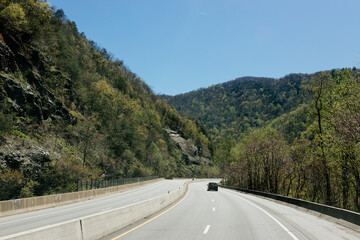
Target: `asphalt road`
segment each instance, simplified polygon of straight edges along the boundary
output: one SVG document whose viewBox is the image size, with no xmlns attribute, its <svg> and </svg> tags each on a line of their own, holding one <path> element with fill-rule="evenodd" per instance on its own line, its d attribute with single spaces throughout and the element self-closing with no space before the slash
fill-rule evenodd
<svg viewBox="0 0 360 240">
<path fill-rule="evenodd" d="M 162 214 L 163 211 L 153 215 L 148 218 L 109 236 L 103 239 L 139 240 L 143 239 L 170 240 L 188 240 L 197 239 L 228 240 L 232 239 L 257 240 L 301 240 L 305 239 L 309 240 L 322 239 L 326 240 L 337 239 L 341 239 L 356 240 L 360 239 L 360 234 L 347 228 L 335 223 L 297 209 L 265 199 L 250 195 L 244 194 L 231 190 L 219 188 L 219 192 L 210 192 L 206 191 L 206 182 L 190 183 L 190 189 L 188 195 L 179 203 Z"/>
<path fill-rule="evenodd" d="M 85 201 L 72 204 L 35 211 L 26 213 L 3 217 L 0 218 L 0 237 L 25 231 L 65 221 L 79 218 L 85 216 L 121 207 L 166 194 L 168 191 L 172 191 L 181 187 L 186 180 L 165 180 L 141 187 L 116 194 Z"/>
</svg>

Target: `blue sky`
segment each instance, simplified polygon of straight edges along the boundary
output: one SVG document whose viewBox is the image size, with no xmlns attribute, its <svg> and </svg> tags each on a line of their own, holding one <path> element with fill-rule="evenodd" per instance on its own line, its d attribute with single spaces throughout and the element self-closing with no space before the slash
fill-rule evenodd
<svg viewBox="0 0 360 240">
<path fill-rule="evenodd" d="M 75 21 L 80 32 L 84 32 L 87 38 L 94 41 L 125 62 L 127 66 L 147 83 L 156 93 L 173 95 L 246 76 L 270 77 L 279 78 L 291 73 L 309 73 L 336 68 L 351 67 L 360 67 L 360 0 L 354 0 L 101 0 L 49 0 L 52 5 L 64 10 L 69 19 Z"/>
</svg>

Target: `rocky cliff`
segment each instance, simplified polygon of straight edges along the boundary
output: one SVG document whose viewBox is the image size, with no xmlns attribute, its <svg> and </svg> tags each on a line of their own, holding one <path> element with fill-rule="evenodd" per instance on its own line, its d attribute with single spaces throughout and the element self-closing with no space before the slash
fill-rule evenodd
<svg viewBox="0 0 360 240">
<path fill-rule="evenodd" d="M 208 163 L 210 162 L 209 158 L 200 155 L 198 147 L 194 144 L 192 140 L 183 138 L 182 136 L 175 131 L 174 131 L 170 129 L 166 129 L 166 131 L 176 146 L 182 150 L 182 158 L 185 162 L 187 164 L 191 163 L 195 164 Z"/>
<path fill-rule="evenodd" d="M 50 67 L 45 58 L 41 55 L 39 51 L 34 49 L 25 54 L 23 50 L 13 52 L 4 40 L 0 39 L 0 98 L 0 102 L 6 102 L 11 105 L 11 110 L 19 116 L 27 116 L 35 119 L 40 122 L 49 118 L 55 119 L 60 118 L 70 123 L 74 120 L 62 101 L 56 98 L 52 92 L 45 86 L 42 76 L 47 76 L 56 75 L 61 81 L 72 82 L 60 72 Z M 15 49 L 21 49 L 25 47 L 20 45 L 14 40 L 9 38 L 10 44 L 8 45 L 13 45 Z M 70 93 L 72 89 L 68 89 Z"/>
</svg>

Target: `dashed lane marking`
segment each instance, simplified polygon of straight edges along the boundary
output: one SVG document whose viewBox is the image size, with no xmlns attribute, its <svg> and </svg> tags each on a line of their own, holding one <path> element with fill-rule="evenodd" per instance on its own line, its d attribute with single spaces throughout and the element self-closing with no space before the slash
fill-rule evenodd
<svg viewBox="0 0 360 240">
<path fill-rule="evenodd" d="M 209 232 L 210 226 L 211 225 L 207 225 L 203 233 L 206 234 L 207 234 L 208 230 Z"/>
</svg>

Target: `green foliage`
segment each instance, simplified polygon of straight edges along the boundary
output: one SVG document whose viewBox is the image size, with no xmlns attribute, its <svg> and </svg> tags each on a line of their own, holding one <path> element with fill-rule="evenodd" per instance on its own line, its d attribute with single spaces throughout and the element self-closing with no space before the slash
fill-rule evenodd
<svg viewBox="0 0 360 240">
<path fill-rule="evenodd" d="M 312 124 L 313 120 L 311 116 L 311 107 L 307 104 L 302 104 L 297 108 L 293 111 L 284 114 L 270 122 L 271 126 L 276 129 L 284 136 L 288 143 L 292 143 L 296 139 L 300 139 L 303 132 Z"/>
<path fill-rule="evenodd" d="M 245 77 L 221 84 L 215 85 L 211 87 L 171 97 L 167 96 L 163 96 L 166 100 L 176 108 L 179 112 L 191 117 L 201 120 L 209 131 L 213 138 L 219 141 L 225 136 L 229 135 L 232 137 L 238 138 L 250 128 L 265 126 L 270 121 L 280 116 L 296 109 L 301 103 L 305 102 L 305 96 L 303 86 L 309 77 L 308 75 L 292 74 L 278 80 L 267 78 L 263 78 Z"/>
<path fill-rule="evenodd" d="M 285 163 L 287 159 L 287 150 L 285 142 L 280 134 L 275 130 L 269 127 L 257 129 L 249 133 L 249 134 L 237 147 L 230 151 L 228 158 L 232 157 L 231 168 L 230 166 L 226 169 L 228 182 L 242 187 L 275 193 L 278 193 L 282 186 L 280 180 L 284 170 Z M 241 178 L 238 178 L 239 174 L 242 174 Z"/>
<path fill-rule="evenodd" d="M 0 169 L 0 190 L 1 188 L 0 195 L 0 200 L 4 200 L 13 199 L 18 197 L 24 184 L 24 177 L 19 171 L 6 168 L 4 169 Z"/>
<path fill-rule="evenodd" d="M 0 18 L 12 27 L 12 28 L 19 29 L 26 27 L 27 21 L 25 18 L 25 14 L 23 8 L 17 3 L 10 3 L 8 6 L 3 9 L 0 13 Z"/>
<path fill-rule="evenodd" d="M 14 130 L 10 132 L 12 133 L 10 134 L 17 136 L 28 139 L 30 139 L 30 137 L 22 132 L 18 130 Z"/>
<path fill-rule="evenodd" d="M 2 20 L 0 25 L 2 26 L 4 33 L 11 35 L 17 39 L 20 37 L 24 40 L 28 40 L 30 34 L 35 35 L 38 30 L 49 20 L 52 13 L 49 3 L 39 0 L 8 1 L 2 0 L 0 3 L 0 19 Z"/>
<path fill-rule="evenodd" d="M 360 130 L 360 78 L 357 70 L 344 69 L 335 71 L 314 74 L 305 86 L 311 101 L 301 105 L 293 111 L 282 115 L 270 122 L 268 126 L 245 132 L 237 144 L 227 145 L 228 140 L 224 140 L 218 147 L 216 155 L 221 158 L 223 162 L 227 162 L 228 167 L 223 169 L 228 184 L 258 190 L 272 192 L 345 208 L 360 211 L 360 158 L 359 154 Z"/>
<path fill-rule="evenodd" d="M 35 193 L 35 188 L 39 186 L 40 184 L 38 182 L 31 180 L 27 182 L 25 186 L 21 189 L 19 197 L 22 198 L 32 197 L 35 196 L 34 191 Z"/>
</svg>

